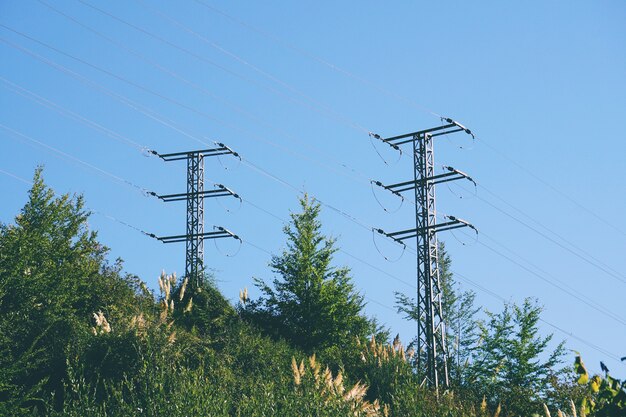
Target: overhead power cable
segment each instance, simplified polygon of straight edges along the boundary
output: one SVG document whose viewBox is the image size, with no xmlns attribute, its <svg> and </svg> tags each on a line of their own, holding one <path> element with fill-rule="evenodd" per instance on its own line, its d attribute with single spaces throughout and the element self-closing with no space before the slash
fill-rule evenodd
<svg viewBox="0 0 626 417">
<path fill-rule="evenodd" d="M 84 166 L 118 182 L 129 186 L 140 192 L 145 196 L 148 190 L 130 181 L 101 168 L 95 166 L 83 160 L 68 154 L 58 149 L 24 134 L 13 129 L 5 125 L 0 123 L 0 128 L 1 128 L 9 132 L 13 136 L 37 145 L 50 151 L 61 157 Z"/>
<path fill-rule="evenodd" d="M 130 47 L 125 43 L 114 39 L 56 8 L 42 0 L 39 0 L 42 4 L 77 25 L 136 57 L 162 72 L 187 85 L 207 96 L 219 101 L 238 113 L 243 115 L 259 125 L 267 127 L 277 132 L 293 141 L 296 141 L 322 155 L 325 159 L 334 160 L 336 164 L 363 177 L 364 175 L 353 168 L 348 167 L 335 159 L 335 157 L 303 140 L 298 137 L 291 134 L 283 129 L 257 117 L 230 100 L 214 93 L 203 86 L 158 63 L 144 54 Z M 259 137 L 259 139 L 275 147 L 293 154 L 293 151 L 266 139 Z M 13 29 L 9 29 L 21 35 L 22 33 Z M 304 155 L 300 154 L 297 156 L 301 157 Z"/>
<path fill-rule="evenodd" d="M 249 138 L 254 139 L 274 147 L 288 154 L 313 163 L 325 169 L 331 170 L 352 180 L 365 184 L 366 180 L 365 176 L 357 170 L 335 160 L 336 164 L 347 171 L 336 169 L 305 154 L 293 150 L 261 136 L 254 132 L 240 127 L 239 125 L 227 122 L 203 111 L 151 89 L 75 56 L 5 25 L 0 23 L 0 26 L 69 58 L 88 66 L 107 75 L 193 113 L 208 120 L 225 126 L 244 135 Z M 164 116 L 157 117 L 154 111 L 137 103 L 132 100 L 105 87 L 83 76 L 20 46 L 7 41 L 0 38 L 0 40 L 17 49 L 49 65 L 86 83 L 91 87 L 95 87 L 125 104 L 137 109 L 142 109 L 142 113 L 155 120 L 161 121 L 168 120 Z M 168 121 L 164 124 L 181 134 L 181 129 L 176 127 L 175 123 Z M 203 88 L 198 86 L 203 91 L 213 97 L 212 93 Z M 301 139 L 296 141 L 304 143 Z M 352 173 L 358 177 L 352 177 Z"/>
<path fill-rule="evenodd" d="M 70 110 L 27 89 L 0 76 L 0 80 L 6 84 L 7 84 L 6 88 L 21 96 L 37 103 L 43 106 L 53 110 L 65 116 L 78 121 L 88 126 L 105 133 L 107 136 L 120 141 L 141 151 L 147 150 L 147 147 L 143 146 L 135 141 L 119 133 L 113 131 L 93 121 Z"/>
<path fill-rule="evenodd" d="M 204 43 L 260 74 L 266 78 L 285 88 L 291 92 L 303 98 L 309 102 L 315 107 L 329 113 L 354 128 L 364 133 L 369 133 L 368 129 L 353 121 L 303 92 L 292 85 L 286 82 L 269 72 L 258 67 L 245 59 L 230 51 L 218 44 L 210 40 L 203 35 L 192 29 L 188 26 L 160 11 L 147 5 L 143 0 L 135 0 L 146 9 L 156 14 L 179 28 L 195 37 Z"/>
<path fill-rule="evenodd" d="M 619 362 L 620 360 L 619 356 L 595 344 L 590 342 L 586 339 L 578 336 L 572 332 L 568 331 L 563 328 L 541 318 L 539 318 L 539 321 L 578 341 L 590 348 L 614 360 Z M 454 275 L 459 277 L 469 284 L 480 290 L 505 303 L 508 303 L 507 299 L 472 280 L 466 276 L 455 271 L 453 271 Z"/>
<path fill-rule="evenodd" d="M 319 63 L 336 72 L 342 74 L 378 91 L 404 104 L 406 104 L 418 110 L 441 119 L 442 115 L 422 105 L 417 103 L 412 99 L 397 93 L 393 92 L 370 80 L 364 77 L 360 76 L 333 63 L 269 32 L 235 17 L 214 6 L 208 4 L 204 1 L 200 0 L 195 0 L 196 2 L 212 12 L 218 14 L 256 34 L 260 35 L 307 58 Z M 497 155 L 510 162 L 527 175 L 531 177 L 559 195 L 571 203 L 579 209 L 585 212 L 623 236 L 626 236 L 626 231 L 600 215 L 560 189 L 539 176 L 519 162 L 504 153 L 480 136 L 478 140 L 484 144 Z"/>
<path fill-rule="evenodd" d="M 587 257 L 583 256 L 579 253 L 543 232 L 515 216 L 509 213 L 492 203 L 476 194 L 476 198 L 492 208 L 525 227 L 566 251 L 590 265 L 598 269 L 606 274 L 622 283 L 626 284 L 626 279 L 622 275 L 611 270 L 612 268 L 601 265 L 598 261 L 594 260 L 591 256 Z"/>
<path fill-rule="evenodd" d="M 230 74 L 245 81 L 249 82 L 298 104 L 303 105 L 323 114 L 327 114 L 317 107 L 287 95 L 277 89 L 263 85 L 247 77 L 243 76 L 192 51 L 179 45 L 123 19 L 111 13 L 93 5 L 83 0 L 77 0 L 78 2 L 99 12 L 156 40 L 196 58 Z M 348 126 L 366 133 L 369 131 L 358 124 L 345 120 L 344 118 L 338 118 L 331 113 L 330 116 L 334 116 L 336 120 L 348 125 Z M 43 4 L 43 0 L 39 0 Z"/>
<path fill-rule="evenodd" d="M 221 15 L 243 27 L 272 41 L 296 52 L 301 55 L 313 60 L 335 71 L 351 78 L 361 83 L 373 88 L 379 92 L 398 100 L 418 110 L 439 118 L 443 116 L 424 106 L 417 103 L 413 100 L 391 91 L 380 85 L 343 68 L 317 55 L 311 53 L 301 48 L 290 42 L 283 40 L 277 36 L 234 17 L 215 7 L 210 5 L 203 1 L 199 0 L 194 0 L 199 4 L 213 12 Z"/>
</svg>

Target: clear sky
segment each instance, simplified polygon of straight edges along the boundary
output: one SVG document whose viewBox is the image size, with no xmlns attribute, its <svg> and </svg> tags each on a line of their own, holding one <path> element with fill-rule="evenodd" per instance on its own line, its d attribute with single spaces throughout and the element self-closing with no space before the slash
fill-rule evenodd
<svg viewBox="0 0 626 417">
<path fill-rule="evenodd" d="M 234 199 L 206 200 L 206 230 L 218 224 L 234 231 L 246 241 L 237 254 L 235 241 L 205 242 L 205 263 L 214 270 L 221 290 L 233 301 L 244 286 L 255 296 L 252 277 L 272 280 L 268 259 L 284 247 L 283 222 L 298 207 L 297 198 L 305 191 L 323 202 L 323 231 L 338 238 L 337 264 L 350 266 L 356 287 L 366 296 L 368 314 L 375 315 L 406 341 L 414 337 L 415 325 L 402 320 L 393 309 L 395 290 L 414 295 L 416 258 L 409 250 L 397 262 L 387 262 L 374 246 L 371 226 L 390 231 L 414 227 L 413 206 L 408 200 L 394 213 L 385 212 L 371 193 L 370 178 L 389 183 L 411 179 L 413 165 L 407 148 L 400 161 L 390 148 L 377 147 L 389 164 L 383 162 L 369 141 L 369 130 L 386 137 L 440 125 L 439 115 L 455 118 L 476 133 L 476 142 L 463 133 L 436 140 L 436 166 L 449 165 L 468 173 L 479 183 L 476 194 L 469 183 L 438 187 L 438 214 L 452 214 L 472 222 L 481 232 L 477 241 L 465 232 L 443 234 L 461 290 L 476 290 L 478 305 L 500 312 L 504 300 L 519 302 L 533 296 L 545 307 L 541 331 L 579 351 L 592 370 L 603 360 L 616 376 L 626 375 L 626 334 L 626 194 L 623 180 L 626 156 L 623 124 L 626 113 L 626 5 L 623 1 L 429 2 L 289 2 L 167 1 L 26 0 L 0 2 L 0 164 L 0 222 L 10 222 L 27 199 L 28 183 L 37 164 L 45 165 L 45 180 L 58 192 L 83 193 L 94 214 L 89 221 L 114 257 L 124 258 L 126 271 L 140 275 L 153 289 L 160 271 L 184 272 L 184 244 L 163 245 L 132 228 L 165 236 L 185 232 L 185 203 L 162 203 L 142 192 L 173 193 L 185 191 L 185 162 L 163 162 L 147 155 L 146 148 L 163 153 L 210 147 L 215 140 L 224 142 L 244 156 L 241 164 L 232 158 L 206 159 L 206 184 L 223 183 L 245 199 L 240 208 Z M 400 254 L 398 247 L 376 240 L 388 259 Z M 398 201 L 380 192 L 379 200 L 393 212 Z"/>
</svg>

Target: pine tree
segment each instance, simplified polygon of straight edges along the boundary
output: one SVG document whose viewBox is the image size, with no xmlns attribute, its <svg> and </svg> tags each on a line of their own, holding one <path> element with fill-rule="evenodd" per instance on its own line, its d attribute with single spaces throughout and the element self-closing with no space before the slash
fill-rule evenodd
<svg viewBox="0 0 626 417">
<path fill-rule="evenodd" d="M 375 324 L 363 315 L 364 304 L 363 297 L 356 292 L 351 281 L 348 268 L 332 266 L 333 253 L 336 253 L 335 240 L 324 236 L 321 231 L 321 224 L 318 218 L 321 206 L 305 195 L 300 201 L 302 213 L 291 214 L 291 222 L 283 228 L 287 238 L 287 247 L 281 255 L 271 257 L 270 267 L 279 277 L 273 280 L 273 287 L 258 279 L 255 283 L 262 293 L 259 299 L 246 304 L 243 315 L 249 317 L 261 327 L 274 336 L 286 339 L 293 345 L 308 353 L 327 351 L 332 348 L 339 351 L 354 346 L 357 338 L 362 339 L 375 332 Z"/>
</svg>

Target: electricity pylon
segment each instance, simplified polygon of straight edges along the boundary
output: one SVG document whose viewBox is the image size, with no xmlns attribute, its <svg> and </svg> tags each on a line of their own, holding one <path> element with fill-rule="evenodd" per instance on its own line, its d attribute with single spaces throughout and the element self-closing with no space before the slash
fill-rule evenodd
<svg viewBox="0 0 626 417">
<path fill-rule="evenodd" d="M 212 232 L 204 232 L 204 198 L 231 196 L 240 199 L 239 195 L 220 184 L 215 184 L 216 189 L 205 191 L 204 186 L 204 157 L 210 156 L 229 155 L 240 157 L 237 153 L 222 143 L 216 143 L 217 148 L 164 154 L 160 154 L 154 151 L 151 152 L 165 161 L 187 160 L 187 193 L 162 195 L 152 194 L 165 202 L 169 202 L 185 200 L 187 205 L 187 215 L 186 234 L 162 237 L 155 237 L 164 243 L 186 242 L 185 277 L 195 279 L 199 285 L 200 274 L 204 268 L 204 240 L 230 237 L 242 241 L 239 237 L 223 227 L 215 226 Z"/>
<path fill-rule="evenodd" d="M 371 135 L 397 150 L 403 145 L 411 143 L 413 148 L 413 161 L 414 171 L 413 180 L 389 185 L 385 185 L 378 181 L 372 181 L 377 185 L 397 195 L 410 190 L 414 190 L 415 206 L 415 228 L 388 233 L 380 229 L 374 230 L 404 245 L 404 240 L 416 238 L 417 244 L 417 368 L 422 383 L 436 389 L 449 386 L 448 365 L 448 351 L 446 341 L 445 323 L 442 308 L 442 291 L 438 258 L 437 232 L 466 227 L 476 230 L 471 224 L 453 216 L 446 216 L 447 221 L 437 224 L 436 217 L 435 184 L 460 179 L 474 180 L 462 172 L 450 167 L 444 167 L 447 172 L 436 175 L 434 169 L 434 152 L 433 139 L 438 136 L 459 132 L 464 132 L 473 136 L 470 130 L 449 118 L 444 118 L 444 125 L 420 131 L 382 139 L 378 134 Z"/>
</svg>

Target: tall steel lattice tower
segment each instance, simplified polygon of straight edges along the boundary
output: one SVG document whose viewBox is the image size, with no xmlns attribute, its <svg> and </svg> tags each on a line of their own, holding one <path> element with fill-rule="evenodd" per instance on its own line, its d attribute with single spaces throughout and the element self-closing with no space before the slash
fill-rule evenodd
<svg viewBox="0 0 626 417">
<path fill-rule="evenodd" d="M 462 172 L 450 167 L 444 167 L 445 173 L 436 175 L 434 161 L 434 137 L 463 131 L 473 136 L 470 130 L 449 118 L 444 118 L 442 126 L 388 138 L 382 138 L 378 135 L 372 135 L 397 150 L 404 144 L 412 144 L 413 156 L 413 180 L 389 185 L 385 185 L 378 181 L 373 183 L 397 195 L 413 190 L 415 201 L 415 228 L 391 233 L 387 233 L 380 229 L 374 230 L 404 245 L 404 240 L 416 238 L 417 248 L 417 368 L 423 383 L 433 388 L 448 387 L 448 353 L 446 341 L 445 318 L 443 317 L 442 302 L 443 293 L 440 280 L 437 232 L 466 227 L 476 230 L 471 224 L 453 216 L 445 216 L 446 221 L 437 224 L 435 184 L 461 179 L 473 180 Z"/>
<path fill-rule="evenodd" d="M 240 240 L 238 236 L 222 227 L 214 226 L 214 230 L 210 232 L 204 232 L 204 202 L 206 198 L 230 196 L 240 199 L 240 196 L 221 184 L 215 184 L 216 189 L 205 191 L 204 186 L 204 158 L 208 156 L 231 155 L 239 157 L 237 153 L 222 143 L 217 143 L 217 148 L 165 154 L 156 154 L 165 161 L 187 160 L 187 193 L 163 195 L 151 194 L 166 202 L 179 201 L 185 200 L 187 208 L 186 213 L 186 234 L 156 238 L 166 243 L 186 242 L 185 277 L 193 278 L 198 282 L 200 275 L 204 269 L 204 240 L 231 237 Z"/>
</svg>

